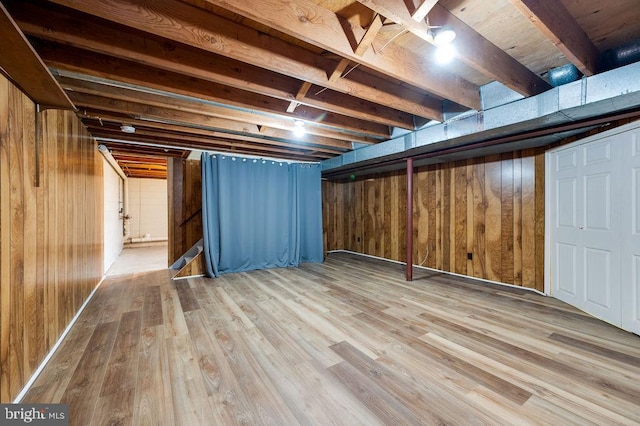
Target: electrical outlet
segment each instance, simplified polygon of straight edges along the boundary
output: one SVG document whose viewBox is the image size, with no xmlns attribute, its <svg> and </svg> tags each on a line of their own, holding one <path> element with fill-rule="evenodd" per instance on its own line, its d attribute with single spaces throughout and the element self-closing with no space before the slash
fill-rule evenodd
<svg viewBox="0 0 640 426">
<path fill-rule="evenodd" d="M 468 260 L 472 260 L 473 258 L 473 253 L 467 253 L 467 258 Z"/>
</svg>

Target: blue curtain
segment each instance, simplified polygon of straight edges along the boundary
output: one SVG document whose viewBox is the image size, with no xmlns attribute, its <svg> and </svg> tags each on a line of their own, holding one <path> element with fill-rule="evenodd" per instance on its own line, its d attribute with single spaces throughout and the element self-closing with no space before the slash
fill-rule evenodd
<svg viewBox="0 0 640 426">
<path fill-rule="evenodd" d="M 221 274 L 276 267 L 291 267 L 303 262 L 323 262 L 321 188 L 321 169 L 319 164 L 285 163 L 274 161 L 215 155 L 203 153 L 201 158 L 202 170 L 202 187 L 204 250 L 208 276 L 213 277 Z"/>
</svg>

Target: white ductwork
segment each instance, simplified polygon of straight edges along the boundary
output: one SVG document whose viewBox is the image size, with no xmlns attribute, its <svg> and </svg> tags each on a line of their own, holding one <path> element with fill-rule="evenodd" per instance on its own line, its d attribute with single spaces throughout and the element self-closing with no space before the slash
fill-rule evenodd
<svg viewBox="0 0 640 426">
<path fill-rule="evenodd" d="M 492 145 L 490 153 L 507 152 L 515 149 L 546 145 L 574 133 L 583 131 L 590 126 L 589 120 L 598 117 L 610 116 L 640 107 L 640 62 L 632 64 L 556 87 L 537 96 L 513 100 L 501 105 L 494 101 L 494 107 L 481 111 L 471 111 L 456 116 L 442 123 L 436 124 L 388 141 L 357 149 L 322 162 L 324 176 L 337 177 L 348 174 L 351 170 L 369 168 L 368 172 L 383 171 L 402 167 L 389 165 L 393 160 L 399 162 L 409 157 L 424 157 L 431 153 L 450 151 L 454 148 L 472 147 L 479 142 L 511 137 L 509 143 Z M 531 136 L 534 131 L 553 128 L 585 121 L 585 127 L 576 126 L 570 131 L 560 131 L 537 137 Z"/>
</svg>

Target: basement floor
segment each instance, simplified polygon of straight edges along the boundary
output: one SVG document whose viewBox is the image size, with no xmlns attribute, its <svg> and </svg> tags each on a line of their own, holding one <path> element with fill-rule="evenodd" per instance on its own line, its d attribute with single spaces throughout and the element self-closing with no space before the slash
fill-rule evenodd
<svg viewBox="0 0 640 426">
<path fill-rule="evenodd" d="M 268 425 L 415 425 L 419 424 L 500 425 L 587 425 L 640 424 L 640 336 L 621 331 L 557 300 L 535 293 L 417 269 L 412 283 L 405 282 L 402 266 L 344 253 L 331 253 L 324 264 L 303 264 L 298 268 L 276 269 L 226 275 L 217 279 L 194 278 L 172 281 L 168 270 L 107 277 L 22 402 L 69 403 L 70 425 Z"/>
<path fill-rule="evenodd" d="M 125 247 L 114 263 L 106 273 L 107 276 L 114 276 L 118 275 L 161 270 L 168 268 L 168 250 L 166 242 L 141 245 L 129 245 Z"/>
</svg>

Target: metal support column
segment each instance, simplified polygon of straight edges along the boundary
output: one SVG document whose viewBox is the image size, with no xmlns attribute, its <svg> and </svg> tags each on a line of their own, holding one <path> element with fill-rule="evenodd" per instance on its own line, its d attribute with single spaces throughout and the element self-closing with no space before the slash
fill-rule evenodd
<svg viewBox="0 0 640 426">
<path fill-rule="evenodd" d="M 413 257 L 413 158 L 407 158 L 407 204 L 406 208 L 407 212 L 406 223 L 406 281 L 412 281 L 413 263 L 412 255 Z"/>
</svg>

